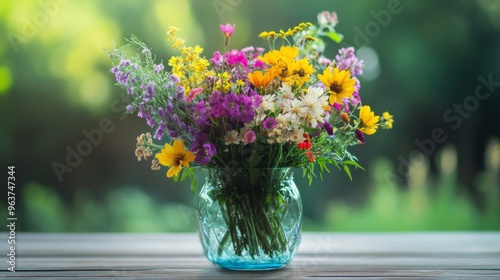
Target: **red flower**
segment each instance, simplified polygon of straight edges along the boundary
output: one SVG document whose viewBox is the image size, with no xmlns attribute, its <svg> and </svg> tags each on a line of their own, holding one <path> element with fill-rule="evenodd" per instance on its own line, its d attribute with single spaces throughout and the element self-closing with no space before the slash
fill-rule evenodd
<svg viewBox="0 0 500 280">
<path fill-rule="evenodd" d="M 305 134 L 304 132 L 303 137 L 307 139 L 303 141 L 298 143 L 298 145 L 299 149 L 304 150 L 310 150 L 312 147 L 311 141 L 309 136 L 306 132 Z"/>
<path fill-rule="evenodd" d="M 316 162 L 315 161 L 315 155 L 312 155 L 314 154 L 310 151 L 308 151 L 306 152 L 306 156 L 310 157 L 309 158 L 309 161 L 312 163 Z"/>
</svg>

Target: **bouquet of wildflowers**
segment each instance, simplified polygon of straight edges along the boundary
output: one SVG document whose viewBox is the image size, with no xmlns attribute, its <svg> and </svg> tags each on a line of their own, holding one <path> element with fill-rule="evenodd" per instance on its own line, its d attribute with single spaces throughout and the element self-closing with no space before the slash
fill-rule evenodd
<svg viewBox="0 0 500 280">
<path fill-rule="evenodd" d="M 258 200 L 251 198 L 241 190 L 257 177 L 252 170 L 269 170 L 286 167 L 301 168 L 311 181 L 318 169 L 320 175 L 331 165 L 341 168 L 350 176 L 349 166 L 359 167 L 356 157 L 349 153 L 348 147 L 365 143 L 365 136 L 374 134 L 379 128 L 392 128 L 394 118 L 387 112 L 378 117 L 360 98 L 360 82 L 357 77 L 363 73 L 363 62 L 356 57 L 354 48 L 340 48 L 332 59 L 325 56 L 325 38 L 340 43 L 342 36 L 334 30 L 338 19 L 334 12 L 323 12 L 318 15 L 318 24 L 302 23 L 285 31 L 265 31 L 258 35 L 268 43 L 269 49 L 254 47 L 229 50 L 229 44 L 236 27 L 229 24 L 220 26 L 224 43 L 224 52 L 216 52 L 209 58 L 204 57 L 200 46 L 186 46 L 183 39 L 177 36 L 178 28 L 171 26 L 167 32 L 168 40 L 179 54 L 170 58 L 168 62 L 169 70 L 160 62 L 146 45 L 133 36 L 129 43 L 140 51 L 128 56 L 125 47 L 117 48 L 110 55 L 114 62 L 111 71 L 115 76 L 118 85 L 125 89 L 131 101 L 126 110 L 145 120 L 153 132 L 140 135 L 137 139 L 136 155 L 138 160 L 152 158 L 152 168 L 156 170 L 168 166 L 167 177 L 178 179 L 192 178 L 192 186 L 196 186 L 194 166 L 218 170 L 229 168 L 249 171 L 239 178 L 238 187 L 232 182 L 222 182 L 223 187 L 216 197 L 220 204 L 227 206 L 223 213 L 229 228 L 222 240 L 227 243 L 232 242 L 238 255 L 247 250 L 253 256 L 258 254 L 259 245 L 270 256 L 286 249 L 286 237 L 276 218 L 260 214 L 266 203 L 277 209 L 281 203 L 276 194 L 264 189 L 257 194 L 252 193 Z M 260 229 L 264 232 L 253 239 L 245 233 Z M 229 201 L 238 201 L 240 206 L 228 207 Z"/>
<path fill-rule="evenodd" d="M 125 109 L 130 113 L 137 112 L 137 117 L 144 118 L 153 132 L 139 135 L 135 154 L 139 160 L 153 156 L 152 169 L 159 169 L 161 165 L 169 167 L 167 177 L 194 179 L 194 166 L 209 167 L 271 168 L 284 167 L 301 167 L 312 180 L 315 165 L 319 166 L 320 175 L 330 164 L 342 168 L 350 175 L 349 165 L 359 167 L 356 158 L 348 152 L 348 147 L 365 143 L 365 135 L 372 135 L 380 128 L 392 128 L 393 117 L 387 111 L 381 116 L 376 116 L 369 106 L 362 104 L 360 96 L 360 82 L 357 77 L 363 73 L 363 61 L 356 58 L 354 48 L 340 48 L 334 59 L 326 58 L 324 37 L 340 42 L 343 37 L 334 30 L 338 21 L 335 13 L 323 12 L 318 15 L 318 26 L 307 22 L 286 30 L 263 32 L 259 35 L 269 43 L 269 50 L 257 47 L 228 50 L 229 42 L 236 27 L 229 24 L 220 26 L 223 35 L 225 49 L 224 53 L 216 52 L 208 59 L 202 56 L 203 49 L 199 46 L 192 47 L 184 45 L 184 40 L 176 35 L 178 28 L 170 27 L 167 34 L 173 48 L 181 53 L 167 61 L 172 70 L 167 71 L 161 62 L 157 63 L 155 57 L 147 46 L 135 37 L 130 40 L 130 45 L 138 47 L 140 53 L 128 56 L 122 47 L 110 54 L 114 62 L 111 72 L 115 75 L 118 85 L 125 89 L 132 102 Z"/>
</svg>

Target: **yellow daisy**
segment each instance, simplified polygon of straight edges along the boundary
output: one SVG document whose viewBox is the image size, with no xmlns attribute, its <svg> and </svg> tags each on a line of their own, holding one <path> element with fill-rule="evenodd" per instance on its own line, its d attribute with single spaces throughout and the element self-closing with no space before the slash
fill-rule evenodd
<svg viewBox="0 0 500 280">
<path fill-rule="evenodd" d="M 273 72 L 276 76 L 286 77 L 286 76 L 290 69 L 289 68 L 293 62 L 295 58 L 299 53 L 298 47 L 283 46 L 278 50 L 273 50 L 268 52 L 263 56 L 259 56 L 259 60 L 271 66 L 272 67 L 268 70 Z"/>
<path fill-rule="evenodd" d="M 167 143 L 165 144 L 165 148 L 159 153 L 155 156 L 159 161 L 161 165 L 170 167 L 166 174 L 167 177 L 170 178 L 178 174 L 181 170 L 182 166 L 189 167 L 189 163 L 195 159 L 195 155 L 190 151 L 185 151 L 184 142 L 179 140 L 174 140 L 173 147 Z"/>
<path fill-rule="evenodd" d="M 378 124 L 380 117 L 381 116 L 375 116 L 374 112 L 372 111 L 371 110 L 370 106 L 366 105 L 365 105 L 360 109 L 359 118 L 360 122 L 359 126 L 359 130 L 365 134 L 370 135 L 374 134 L 378 128 Z M 356 121 L 354 121 L 355 125 L 359 123 Z"/>
<path fill-rule="evenodd" d="M 291 64 L 289 68 L 289 72 L 292 74 L 288 76 L 286 80 L 288 85 L 292 85 L 295 84 L 300 87 L 301 86 L 306 82 L 310 81 L 311 80 L 310 75 L 314 73 L 315 71 L 312 66 L 312 65 L 309 64 L 309 60 L 307 58 L 303 58 L 292 63 Z"/>
<path fill-rule="evenodd" d="M 339 68 L 334 68 L 332 73 L 331 68 L 328 68 L 323 71 L 323 74 L 318 75 L 319 80 L 330 90 L 330 97 L 329 101 L 332 106 L 335 102 L 342 105 L 342 99 L 351 97 L 354 91 L 355 80 L 350 77 L 350 72 L 346 70 L 339 71 Z"/>
</svg>

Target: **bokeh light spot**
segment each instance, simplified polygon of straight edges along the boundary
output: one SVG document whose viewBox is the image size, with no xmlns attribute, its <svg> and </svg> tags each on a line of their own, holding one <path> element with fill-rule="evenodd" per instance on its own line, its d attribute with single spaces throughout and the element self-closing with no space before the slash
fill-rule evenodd
<svg viewBox="0 0 500 280">
<path fill-rule="evenodd" d="M 108 99 L 110 98 L 110 86 L 109 81 L 105 75 L 101 73 L 95 73 L 91 75 L 91 76 L 84 80 L 80 88 L 79 95 L 81 102 L 85 104 L 89 108 L 98 110 L 104 108 Z"/>
<path fill-rule="evenodd" d="M 380 73 L 380 70 L 379 59 L 377 54 L 372 48 L 365 46 L 363 47 L 362 47 L 358 50 L 357 55 L 360 59 L 364 61 L 365 68 L 364 69 L 363 75 L 362 77 L 366 80 L 374 80 L 378 77 Z"/>
<path fill-rule="evenodd" d="M 12 76 L 10 70 L 5 66 L 0 66 L 0 95 L 4 94 L 7 90 L 9 90 L 12 84 Z"/>
</svg>

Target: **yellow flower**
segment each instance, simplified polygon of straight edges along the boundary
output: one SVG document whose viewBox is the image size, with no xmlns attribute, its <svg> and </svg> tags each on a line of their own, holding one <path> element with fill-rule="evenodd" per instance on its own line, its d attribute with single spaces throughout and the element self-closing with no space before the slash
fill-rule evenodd
<svg viewBox="0 0 500 280">
<path fill-rule="evenodd" d="M 271 66 L 267 71 L 273 72 L 272 76 L 280 76 L 281 78 L 285 78 L 290 75 L 291 75 L 291 71 L 290 67 L 293 66 L 294 60 L 297 55 L 298 57 L 299 51 L 298 47 L 283 46 L 278 50 L 273 50 L 266 53 L 263 57 L 259 55 L 259 60 Z"/>
<path fill-rule="evenodd" d="M 176 32 L 180 30 L 178 27 L 173 26 L 169 26 L 167 33 L 168 35 L 172 35 Z"/>
<path fill-rule="evenodd" d="M 173 43 L 172 47 L 174 50 L 183 46 L 184 44 L 184 40 L 179 38 L 176 38 L 174 44 Z"/>
<path fill-rule="evenodd" d="M 389 114 L 389 112 L 384 112 L 381 119 L 380 118 L 381 124 L 381 128 L 386 129 L 391 129 L 393 128 L 393 124 L 394 120 L 392 115 Z"/>
<path fill-rule="evenodd" d="M 155 158 L 156 157 L 159 161 L 161 165 L 170 167 L 166 174 L 167 177 L 170 178 L 178 174 L 181 170 L 182 166 L 189 167 L 189 163 L 195 159 L 195 155 L 190 151 L 185 151 L 184 142 L 179 140 L 174 140 L 173 146 L 166 143 L 164 149 L 161 149 L 161 153 L 156 154 Z"/>
<path fill-rule="evenodd" d="M 284 46 L 282 46 L 279 51 L 277 50 L 273 50 L 266 53 L 263 57 L 259 57 L 259 61 L 260 60 L 267 64 L 271 66 L 275 66 L 279 61 L 285 59 L 289 59 L 293 60 L 299 53 L 299 51 L 298 47 Z"/>
<path fill-rule="evenodd" d="M 318 75 L 319 80 L 330 90 L 330 97 L 329 101 L 332 106 L 335 102 L 342 105 L 342 99 L 351 97 L 354 91 L 355 80 L 350 77 L 350 72 L 346 70 L 339 71 L 339 69 L 335 68 L 332 73 L 331 68 L 326 68 L 323 73 Z"/>
<path fill-rule="evenodd" d="M 360 110 L 359 117 L 360 122 L 359 126 L 359 130 L 365 134 L 370 135 L 374 134 L 378 128 L 378 121 L 379 123 L 380 116 L 375 116 L 374 113 L 368 105 L 364 105 Z M 354 121 L 355 125 L 359 123 L 356 121 Z"/>
<path fill-rule="evenodd" d="M 312 41 L 312 42 L 316 41 L 316 38 L 313 37 L 309 35 L 308 34 L 305 38 L 306 41 Z"/>
<path fill-rule="evenodd" d="M 306 58 L 304 58 L 297 61 L 290 63 L 289 68 L 289 76 L 287 79 L 287 83 L 288 85 L 292 85 L 296 84 L 300 87 L 301 86 L 306 82 L 310 81 L 311 80 L 310 75 L 314 73 L 315 71 L 312 66 L 312 65 L 309 64 L 309 60 Z"/>
</svg>

